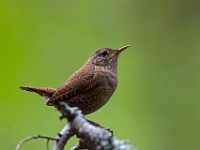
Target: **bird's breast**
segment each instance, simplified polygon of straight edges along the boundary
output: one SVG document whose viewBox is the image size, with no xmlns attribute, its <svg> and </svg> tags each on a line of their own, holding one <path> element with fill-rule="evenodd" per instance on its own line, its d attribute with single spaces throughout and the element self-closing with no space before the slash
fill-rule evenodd
<svg viewBox="0 0 200 150">
<path fill-rule="evenodd" d="M 117 86 L 118 80 L 117 81 L 117 76 L 112 74 L 112 73 L 103 71 L 105 72 L 100 73 L 99 76 L 100 79 L 98 79 L 99 82 L 97 84 L 94 88 L 90 90 L 90 94 L 89 95 L 91 96 L 90 100 L 90 106 L 91 112 L 93 112 L 97 110 L 107 103 L 109 99 L 110 99 L 114 92 Z"/>
</svg>

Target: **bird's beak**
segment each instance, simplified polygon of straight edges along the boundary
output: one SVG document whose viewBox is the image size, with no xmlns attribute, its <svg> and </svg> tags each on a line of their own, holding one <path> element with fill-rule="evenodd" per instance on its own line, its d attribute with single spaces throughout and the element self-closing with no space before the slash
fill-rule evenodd
<svg viewBox="0 0 200 150">
<path fill-rule="evenodd" d="M 111 52 L 110 57 L 118 56 L 121 52 L 125 50 L 129 47 L 131 46 L 129 45 L 125 45 L 127 46 L 124 46 L 116 50 L 112 53 Z"/>
</svg>

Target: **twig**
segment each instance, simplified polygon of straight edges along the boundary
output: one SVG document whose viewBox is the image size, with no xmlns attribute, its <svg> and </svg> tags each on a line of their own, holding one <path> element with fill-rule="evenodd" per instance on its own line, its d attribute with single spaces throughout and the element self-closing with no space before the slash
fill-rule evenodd
<svg viewBox="0 0 200 150">
<path fill-rule="evenodd" d="M 16 150 L 20 150 L 22 145 L 23 144 L 28 141 L 34 139 L 42 138 L 43 139 L 47 139 L 49 141 L 50 140 L 57 141 L 58 139 L 57 138 L 53 138 L 48 136 L 38 135 L 33 135 L 35 136 L 31 136 L 24 139 L 19 142 L 16 148 Z"/>
</svg>

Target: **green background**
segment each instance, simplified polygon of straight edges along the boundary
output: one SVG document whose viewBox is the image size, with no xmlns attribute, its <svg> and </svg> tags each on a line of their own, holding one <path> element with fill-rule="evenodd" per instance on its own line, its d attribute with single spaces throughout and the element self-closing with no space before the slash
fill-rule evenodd
<svg viewBox="0 0 200 150">
<path fill-rule="evenodd" d="M 97 112 L 86 117 L 114 130 L 116 136 L 121 139 L 128 139 L 140 150 L 200 150 L 200 140 L 200 0 L 102 0 L 98 1 L 90 0 L 1 0 L 0 5 L 0 94 L 0 150 L 13 150 L 20 140 L 28 136 L 38 134 L 47 135 L 55 137 L 67 121 L 59 121 L 59 113 L 52 107 L 46 107 L 42 98 L 36 95 L 19 90 L 17 86 L 24 85 L 57 87 L 84 63 L 94 51 L 102 47 L 118 48 L 125 45 L 130 44 L 130 48 L 121 55 L 119 61 L 119 84 L 117 90 L 107 105 Z M 22 150 L 45 149 L 45 140 L 33 140 L 23 145 Z M 78 141 L 73 137 L 66 149 L 68 149 Z"/>
</svg>

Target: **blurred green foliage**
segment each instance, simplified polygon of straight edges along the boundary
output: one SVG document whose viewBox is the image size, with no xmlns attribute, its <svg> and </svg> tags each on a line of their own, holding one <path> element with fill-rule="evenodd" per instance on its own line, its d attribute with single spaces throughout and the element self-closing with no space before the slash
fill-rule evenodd
<svg viewBox="0 0 200 150">
<path fill-rule="evenodd" d="M 1 71 L 0 80 L 0 149 L 5 150 L 14 149 L 20 140 L 30 135 L 41 134 L 55 136 L 64 125 L 66 121 L 59 121 L 59 114 L 54 108 L 44 106 L 44 101 L 39 96 L 18 90 L 18 85 L 25 85 L 57 87 L 86 61 L 89 56 L 97 49 L 103 47 L 117 48 L 127 44 L 132 46 L 120 56 L 119 63 L 119 84 L 117 90 L 107 105 L 97 112 L 88 116 L 88 118 L 114 130 L 116 136 L 121 139 L 129 139 L 139 150 L 200 150 L 200 43 L 200 0 L 194 0 L 103 0 L 99 1 L 89 0 L 77 0 L 73 1 L 63 0 L 0 0 L 0 65 Z M 45 141 L 41 140 L 33 141 L 25 144 L 22 149 L 45 149 Z M 66 150 L 76 143 L 75 137 Z"/>
</svg>

